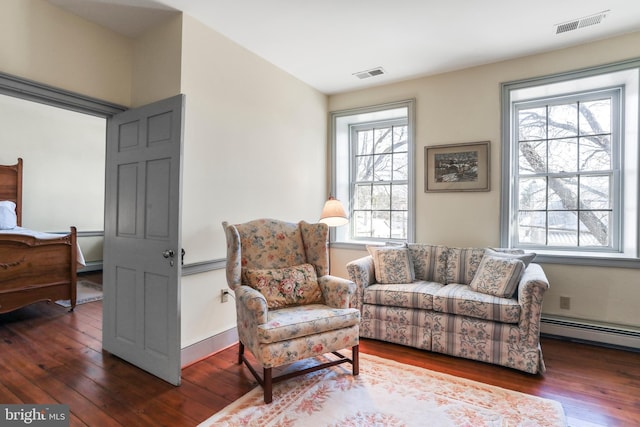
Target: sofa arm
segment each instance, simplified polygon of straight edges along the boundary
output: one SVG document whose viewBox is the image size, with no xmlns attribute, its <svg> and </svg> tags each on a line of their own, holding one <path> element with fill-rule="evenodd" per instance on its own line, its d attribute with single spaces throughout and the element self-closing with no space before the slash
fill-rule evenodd
<svg viewBox="0 0 640 427">
<path fill-rule="evenodd" d="M 352 281 L 356 284 L 356 288 L 353 300 L 352 306 L 361 311 L 362 309 L 362 302 L 364 289 L 370 285 L 376 283 L 373 258 L 369 255 L 352 261 L 347 264 L 347 270 Z"/>
<path fill-rule="evenodd" d="M 346 279 L 329 275 L 318 277 L 318 283 L 322 291 L 323 296 L 327 305 L 336 308 L 349 308 L 355 292 L 355 283 Z"/>
<path fill-rule="evenodd" d="M 524 272 L 518 287 L 518 301 L 521 307 L 521 314 L 519 324 L 520 329 L 523 331 L 523 338 L 530 345 L 535 345 L 539 342 L 540 328 L 543 300 L 543 296 L 549 287 L 549 282 L 541 266 L 538 264 L 531 263 Z"/>
</svg>

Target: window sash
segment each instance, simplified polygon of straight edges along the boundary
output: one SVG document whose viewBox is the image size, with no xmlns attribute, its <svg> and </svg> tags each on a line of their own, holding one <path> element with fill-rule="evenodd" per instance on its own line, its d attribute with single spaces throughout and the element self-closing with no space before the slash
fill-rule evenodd
<svg viewBox="0 0 640 427">
<path fill-rule="evenodd" d="M 371 157 L 375 160 L 376 156 L 385 155 L 391 156 L 392 165 L 396 154 L 408 154 L 409 145 L 408 136 L 409 131 L 407 118 L 391 120 L 384 120 L 354 125 L 350 125 L 350 155 L 351 159 L 350 174 L 350 200 L 354 202 L 350 204 L 350 235 L 353 240 L 372 241 L 406 240 L 408 235 L 408 205 L 403 209 L 394 208 L 394 190 L 404 186 L 408 194 L 409 179 L 393 179 L 393 165 L 387 179 L 377 179 L 375 163 L 372 167 L 370 179 L 358 179 L 359 165 L 358 160 L 367 157 Z M 375 130 L 391 128 L 391 144 L 390 149 L 382 152 L 376 152 Z M 394 146 L 394 128 L 406 125 L 407 131 L 405 149 L 395 151 Z M 375 186 L 388 187 L 388 203 L 383 206 L 375 206 L 373 202 Z M 370 150 L 364 153 L 358 149 L 360 142 L 358 133 L 372 131 L 374 136 Z M 382 235 L 375 235 L 375 228 L 374 223 L 375 219 L 389 222 L 388 234 Z M 367 206 L 360 206 L 358 202 L 359 189 L 365 189 L 370 187 L 371 195 Z M 368 223 L 368 233 L 358 227 L 358 221 Z M 399 227 L 393 225 L 400 220 L 404 223 L 399 232 L 394 233 Z M 405 167 L 408 171 L 408 155 Z"/>
<path fill-rule="evenodd" d="M 571 95 L 513 102 L 511 119 L 513 124 L 511 138 L 514 183 L 512 197 L 510 239 L 514 247 L 526 248 L 530 250 L 543 249 L 550 249 L 562 251 L 592 251 L 616 253 L 621 251 L 622 222 L 620 218 L 622 210 L 620 167 L 620 120 L 622 108 L 621 87 L 604 90 L 591 90 Z M 565 139 L 576 139 L 578 144 L 585 135 L 580 135 L 579 120 L 576 120 L 577 131 L 575 136 L 549 137 L 549 110 L 554 106 L 585 103 L 604 99 L 610 99 L 611 119 L 609 131 L 611 151 L 610 169 L 580 171 L 577 163 L 574 171 L 566 172 L 548 172 L 548 162 L 550 155 L 549 142 Z M 609 209 L 588 209 L 580 207 L 580 182 L 582 177 L 594 177 L 597 176 L 610 177 Z M 581 212 L 601 212 L 609 211 L 609 243 L 605 245 L 581 245 Z M 551 227 L 549 223 L 550 213 L 568 212 L 576 214 L 576 231 L 575 244 L 554 244 L 549 241 Z M 573 209 L 554 209 L 549 207 L 549 200 L 551 196 L 550 179 L 575 178 L 577 187 L 576 191 L 578 199 L 577 206 Z M 546 172 L 530 172 L 522 173 L 520 169 L 520 149 L 522 144 L 537 142 L 546 144 Z M 520 205 L 520 188 L 523 180 L 541 178 L 546 182 L 545 209 L 523 209 Z M 545 136 L 538 139 L 520 139 L 520 113 L 524 110 L 538 109 L 545 109 Z M 545 214 L 544 243 L 533 243 L 520 240 L 521 226 L 520 218 L 523 212 Z M 576 110 L 576 119 L 580 111 Z"/>
</svg>

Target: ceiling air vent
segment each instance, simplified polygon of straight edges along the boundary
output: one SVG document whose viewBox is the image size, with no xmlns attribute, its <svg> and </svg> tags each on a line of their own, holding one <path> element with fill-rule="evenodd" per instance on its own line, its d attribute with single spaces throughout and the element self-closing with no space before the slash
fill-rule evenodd
<svg viewBox="0 0 640 427">
<path fill-rule="evenodd" d="M 610 11 L 611 10 L 607 10 L 602 12 L 585 17 L 569 21 L 556 25 L 556 34 L 559 34 L 590 26 L 601 23 L 604 18 L 605 18 Z"/>
<path fill-rule="evenodd" d="M 355 73 L 353 75 L 360 79 L 365 79 L 367 78 L 385 74 L 384 68 L 380 67 L 376 67 L 376 68 L 368 70 Z"/>
</svg>

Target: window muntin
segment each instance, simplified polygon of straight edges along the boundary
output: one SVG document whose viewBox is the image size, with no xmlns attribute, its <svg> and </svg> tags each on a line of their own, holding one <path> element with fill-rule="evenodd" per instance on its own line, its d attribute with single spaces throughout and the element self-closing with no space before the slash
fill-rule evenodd
<svg viewBox="0 0 640 427">
<path fill-rule="evenodd" d="M 620 111 L 620 88 L 608 91 L 585 92 L 568 97 L 515 103 L 513 108 L 514 138 L 516 161 L 515 223 L 512 239 L 515 246 L 527 246 L 557 249 L 592 249 L 614 251 L 619 251 L 620 231 L 618 218 L 620 211 L 618 160 L 620 133 L 615 123 L 619 123 Z"/>
<path fill-rule="evenodd" d="M 352 202 L 351 217 L 351 232 L 354 239 L 374 240 L 379 239 L 387 240 L 394 239 L 407 240 L 408 218 L 408 131 L 407 119 L 390 122 L 386 121 L 351 126 L 351 146 L 353 161 L 351 176 L 351 198 Z"/>
</svg>

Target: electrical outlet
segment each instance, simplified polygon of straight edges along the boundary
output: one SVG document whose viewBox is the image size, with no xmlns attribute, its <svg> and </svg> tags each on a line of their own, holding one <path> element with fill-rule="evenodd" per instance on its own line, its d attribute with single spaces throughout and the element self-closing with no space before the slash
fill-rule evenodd
<svg viewBox="0 0 640 427">
<path fill-rule="evenodd" d="M 565 297 L 561 296 L 560 299 L 560 309 L 564 309 L 569 310 L 570 308 L 570 297 Z"/>
<path fill-rule="evenodd" d="M 229 294 L 229 290 L 227 289 L 222 289 L 221 292 L 221 302 L 223 303 L 228 302 Z"/>
</svg>

